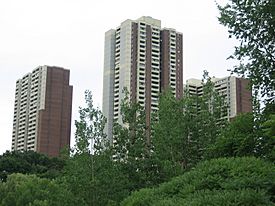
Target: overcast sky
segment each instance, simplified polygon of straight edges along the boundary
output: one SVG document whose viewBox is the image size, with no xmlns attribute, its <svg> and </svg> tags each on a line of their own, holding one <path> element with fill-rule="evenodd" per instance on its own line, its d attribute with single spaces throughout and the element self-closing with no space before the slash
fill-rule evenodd
<svg viewBox="0 0 275 206">
<path fill-rule="evenodd" d="M 60 66 L 71 70 L 70 82 L 73 87 L 73 100 L 71 145 L 74 141 L 74 121 L 78 116 L 78 107 L 84 104 L 84 92 L 87 88 L 92 91 L 95 105 L 101 108 L 102 100 L 102 91 L 104 44 L 104 33 L 111 28 L 115 28 L 126 19 L 136 19 L 142 16 L 149 16 L 161 20 L 163 27 L 173 28 L 183 33 L 183 67 L 184 81 L 189 78 L 201 78 L 203 69 L 207 69 L 211 76 L 221 77 L 229 75 L 228 69 L 232 68 L 233 63 L 226 59 L 232 52 L 236 42 L 229 40 L 226 28 L 219 24 L 217 19 L 218 13 L 214 0 L 141 0 L 135 1 L 129 0 L 25 0 L 0 0 L 0 7 L 0 133 L 0 154 L 11 148 L 12 128 L 15 85 L 16 80 L 40 65 Z M 218 3 L 224 4 L 227 0 L 217 0 Z"/>
</svg>

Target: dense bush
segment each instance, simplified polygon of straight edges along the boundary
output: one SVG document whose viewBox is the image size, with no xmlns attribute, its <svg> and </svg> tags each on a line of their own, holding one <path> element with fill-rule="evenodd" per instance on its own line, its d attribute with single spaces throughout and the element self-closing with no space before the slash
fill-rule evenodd
<svg viewBox="0 0 275 206">
<path fill-rule="evenodd" d="M 0 205 L 5 206 L 22 206 L 26 205 L 31 206 L 48 206 L 71 205 L 75 205 L 79 203 L 79 205 L 84 205 L 82 202 L 77 202 L 72 193 L 67 190 L 65 185 L 60 184 L 54 180 L 50 180 L 45 178 L 40 178 L 34 175 L 14 174 L 8 176 L 7 181 L 3 183 L 0 183 Z"/>
<path fill-rule="evenodd" d="M 173 179 L 169 182 L 163 184 L 156 188 L 150 189 L 143 189 L 137 192 L 135 192 L 129 197 L 123 201 L 122 205 L 154 205 L 158 206 L 163 205 L 250 205 L 273 205 L 275 201 L 274 197 L 275 193 L 275 177 L 274 173 L 275 169 L 274 165 L 268 162 L 252 157 L 243 157 L 241 158 L 223 158 L 202 162 L 193 170 Z"/>
</svg>

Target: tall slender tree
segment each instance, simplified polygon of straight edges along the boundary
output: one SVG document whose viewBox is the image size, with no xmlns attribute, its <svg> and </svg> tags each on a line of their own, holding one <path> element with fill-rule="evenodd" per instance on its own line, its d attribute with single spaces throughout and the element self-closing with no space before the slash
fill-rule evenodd
<svg viewBox="0 0 275 206">
<path fill-rule="evenodd" d="M 64 180 L 76 197 L 83 201 L 88 205 L 103 205 L 112 204 L 116 205 L 120 200 L 128 194 L 126 178 L 123 175 L 118 164 L 112 160 L 112 154 L 108 139 L 104 132 L 104 128 L 106 121 L 106 119 L 98 108 L 94 108 L 91 91 L 86 91 L 85 93 L 86 107 L 79 109 L 79 120 L 75 120 L 76 130 L 75 136 L 76 138 L 76 143 L 75 147 L 72 151 L 72 156 L 68 158 L 64 173 Z"/>
<path fill-rule="evenodd" d="M 145 187 L 150 187 L 159 183 L 161 178 L 160 177 L 157 161 L 152 155 L 153 147 L 152 142 L 148 140 L 148 132 L 147 131 L 151 129 L 146 126 L 145 116 L 145 112 L 143 108 L 137 103 L 131 101 L 129 97 L 128 93 L 125 89 L 125 97 L 121 104 L 121 108 L 122 122 L 118 123 L 118 122 L 115 123 L 113 137 L 114 141 L 113 146 L 114 157 L 115 161 L 120 163 L 123 169 L 123 172 L 128 175 L 129 179 L 129 191 L 136 190 Z"/>
</svg>

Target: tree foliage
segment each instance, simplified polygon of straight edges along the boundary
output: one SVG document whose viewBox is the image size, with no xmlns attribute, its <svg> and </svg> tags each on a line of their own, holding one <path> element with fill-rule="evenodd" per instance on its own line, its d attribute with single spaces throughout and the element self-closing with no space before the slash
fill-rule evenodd
<svg viewBox="0 0 275 206">
<path fill-rule="evenodd" d="M 92 93 L 88 89 L 85 93 L 85 97 L 86 107 L 82 108 L 80 106 L 79 113 L 79 120 L 75 120 L 76 132 L 75 134 L 76 142 L 75 152 L 78 154 L 91 152 L 94 154 L 98 154 L 103 151 L 104 147 L 108 147 L 109 142 L 108 142 L 106 134 L 104 132 L 104 127 L 106 123 L 106 119 L 103 115 L 99 108 L 95 108 L 93 104 Z"/>
<path fill-rule="evenodd" d="M 200 96 L 189 94 L 187 90 L 183 99 L 179 100 L 174 97 L 171 91 L 167 91 L 161 95 L 159 103 L 158 119 L 153 126 L 153 135 L 152 139 L 155 153 L 160 160 L 168 174 L 173 176 L 193 166 L 201 160 L 206 158 L 206 153 L 209 146 L 213 143 L 223 127 L 226 123 L 223 118 L 227 110 L 226 104 L 221 96 L 214 90 L 214 86 L 206 72 L 203 84 L 203 94 Z"/>
<path fill-rule="evenodd" d="M 226 205 L 273 205 L 274 176 L 269 173 L 274 170 L 273 165 L 256 158 L 229 158 L 243 156 L 255 156 L 274 161 L 274 115 L 271 114 L 274 108 L 272 105 L 265 108 L 262 119 L 256 121 L 251 114 L 241 115 L 228 125 L 223 122 L 227 108 L 222 96 L 215 92 L 210 79 L 206 72 L 203 84 L 203 94 L 199 96 L 186 95 L 183 99 L 176 99 L 170 90 L 160 96 L 159 110 L 152 115 L 150 129 L 146 123 L 145 110 L 139 105 L 130 101 L 127 95 L 122 103 L 122 124 L 115 124 L 114 131 L 114 143 L 110 146 L 109 141 L 103 131 L 106 121 L 99 109 L 94 107 L 91 92 L 85 92 L 86 106 L 79 110 L 79 120 L 75 121 L 76 129 L 76 143 L 70 154 L 66 152 L 62 160 L 54 159 L 49 159 L 42 155 L 31 152 L 21 153 L 8 153 L 0 157 L 0 165 L 3 169 L 1 174 L 3 178 L 8 175 L 7 182 L 0 182 L 0 205 L 100 205 L 119 205 L 131 192 L 135 193 L 125 200 L 122 205 L 218 205 L 222 202 Z M 213 160 L 201 163 L 204 159 L 226 157 L 222 159 Z M 159 186 L 159 184 L 165 182 L 178 175 L 183 175 Z M 34 175 L 10 174 L 15 172 L 20 172 Z M 57 169 L 57 175 L 50 175 L 52 170 Z M 37 176 L 55 178 L 45 179 Z"/>
<path fill-rule="evenodd" d="M 100 110 L 98 108 L 94 108 L 92 97 L 90 90 L 85 92 L 86 107 L 79 109 L 80 120 L 75 121 L 76 129 L 76 144 L 71 156 L 67 160 L 62 181 L 67 185 L 69 189 L 79 200 L 84 202 L 83 205 L 106 205 L 111 204 L 115 205 L 128 194 L 128 190 L 126 190 L 127 184 L 126 179 L 121 171 L 119 166 L 112 159 L 112 152 L 109 146 L 109 141 L 103 131 L 106 121 Z"/>
<path fill-rule="evenodd" d="M 114 135 L 113 139 L 114 157 L 116 161 L 125 162 L 132 161 L 128 159 L 143 159 L 146 155 L 146 131 L 147 129 L 145 123 L 145 112 L 143 108 L 137 103 L 131 102 L 129 98 L 128 91 L 125 90 L 125 97 L 121 103 L 121 108 L 122 122 L 115 122 L 114 127 Z"/>
<path fill-rule="evenodd" d="M 240 64 L 234 68 L 233 72 L 243 75 L 249 78 L 255 91 L 259 92 L 266 97 L 268 101 L 274 100 L 275 94 L 275 0 L 229 0 L 229 3 L 224 6 L 218 5 L 220 13 L 219 19 L 220 23 L 228 28 L 229 35 L 230 39 L 233 36 L 240 41 L 240 45 L 236 47 L 234 53 L 231 57 L 240 61 Z"/>
<path fill-rule="evenodd" d="M 177 177 L 166 183 L 162 184 L 158 187 L 153 189 L 143 189 L 134 193 L 123 201 L 122 205 L 177 205 L 222 205 L 245 205 L 249 206 L 258 205 L 274 205 L 275 200 L 274 195 L 275 180 L 274 171 L 275 168 L 273 164 L 253 157 L 245 157 L 241 158 L 221 158 L 203 162 L 198 165 L 192 170 L 181 176 Z"/>
<path fill-rule="evenodd" d="M 53 179 L 60 175 L 65 163 L 62 159 L 58 158 L 52 158 L 45 156 L 47 155 L 42 154 L 32 151 L 23 151 L 25 152 L 13 151 L 11 152 L 7 151 L 7 152 L 0 156 L 0 180 L 2 181 L 6 181 L 6 179 L 9 174 L 16 173 L 31 174 L 35 174 L 40 177 L 44 177 Z"/>
<path fill-rule="evenodd" d="M 275 140 L 272 136 L 272 129 L 274 126 L 272 119 L 265 121 L 262 126 L 259 126 L 252 113 L 247 113 L 245 114 L 241 114 L 234 118 L 232 122 L 223 130 L 214 143 L 209 149 L 208 154 L 210 158 L 229 157 L 234 157 L 251 156 L 260 157 L 265 159 L 274 160 L 274 150 Z"/>
<path fill-rule="evenodd" d="M 51 180 L 43 178 L 40 178 L 35 175 L 11 174 L 5 183 L 0 183 L 0 205 L 5 206 L 57 206 L 61 205 L 72 206 L 77 204 L 82 205 L 82 202 L 77 202 L 72 193 L 67 190 L 65 185 L 60 184 L 55 180 Z"/>
<path fill-rule="evenodd" d="M 239 115 L 230 123 L 228 127 L 224 129 L 217 139 L 215 143 L 211 146 L 211 156 L 216 157 L 226 157 L 247 156 L 251 156 L 256 155 L 258 151 L 257 148 L 259 141 L 258 136 L 259 138 L 259 133 L 254 125 L 254 119 L 253 114 L 249 113 Z"/>
<path fill-rule="evenodd" d="M 122 123 L 116 122 L 114 127 L 113 140 L 114 138 L 113 147 L 113 156 L 115 161 L 121 165 L 123 173 L 128 176 L 129 186 L 129 191 L 133 191 L 145 187 L 149 187 L 153 186 L 157 184 L 161 181 L 161 176 L 159 172 L 159 167 L 158 161 L 152 154 L 152 144 L 151 139 L 149 135 L 150 128 L 147 127 L 145 118 L 146 118 L 144 109 L 137 103 L 130 101 L 127 91 L 125 89 L 125 97 L 122 102 L 121 107 Z"/>
<path fill-rule="evenodd" d="M 271 138 L 275 139 L 275 114 L 271 114 L 273 115 L 270 115 L 268 119 L 264 122 L 262 126 L 263 126 L 263 129 L 266 136 L 270 136 Z"/>
</svg>

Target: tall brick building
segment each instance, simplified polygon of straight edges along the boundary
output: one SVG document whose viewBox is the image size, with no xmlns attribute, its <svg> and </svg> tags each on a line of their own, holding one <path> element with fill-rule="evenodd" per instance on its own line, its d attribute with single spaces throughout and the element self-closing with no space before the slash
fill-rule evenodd
<svg viewBox="0 0 275 206">
<path fill-rule="evenodd" d="M 112 142 L 112 137 L 113 121 L 122 122 L 121 110 L 121 101 L 124 97 L 124 88 L 127 88 L 131 101 L 139 103 L 145 109 L 146 115 L 146 124 L 149 126 L 152 112 L 158 110 L 158 102 L 160 92 L 170 87 L 176 98 L 181 98 L 183 94 L 183 69 L 182 46 L 182 34 L 174 29 L 161 27 L 161 21 L 148 16 L 144 16 L 136 20 L 127 20 L 121 23 L 119 27 L 110 30 L 105 33 L 104 68 L 103 91 L 103 113 L 107 118 L 106 133 Z"/>
<path fill-rule="evenodd" d="M 12 141 L 12 150 L 17 150 L 22 151 L 27 150 L 31 150 L 51 156 L 58 156 L 62 148 L 67 145 L 70 145 L 71 121 L 72 99 L 72 95 L 73 87 L 69 85 L 69 78 L 70 74 L 69 70 L 57 67 L 43 66 L 39 66 L 30 73 L 24 75 L 22 79 L 17 80 L 16 85 L 13 126 Z"/>
</svg>

